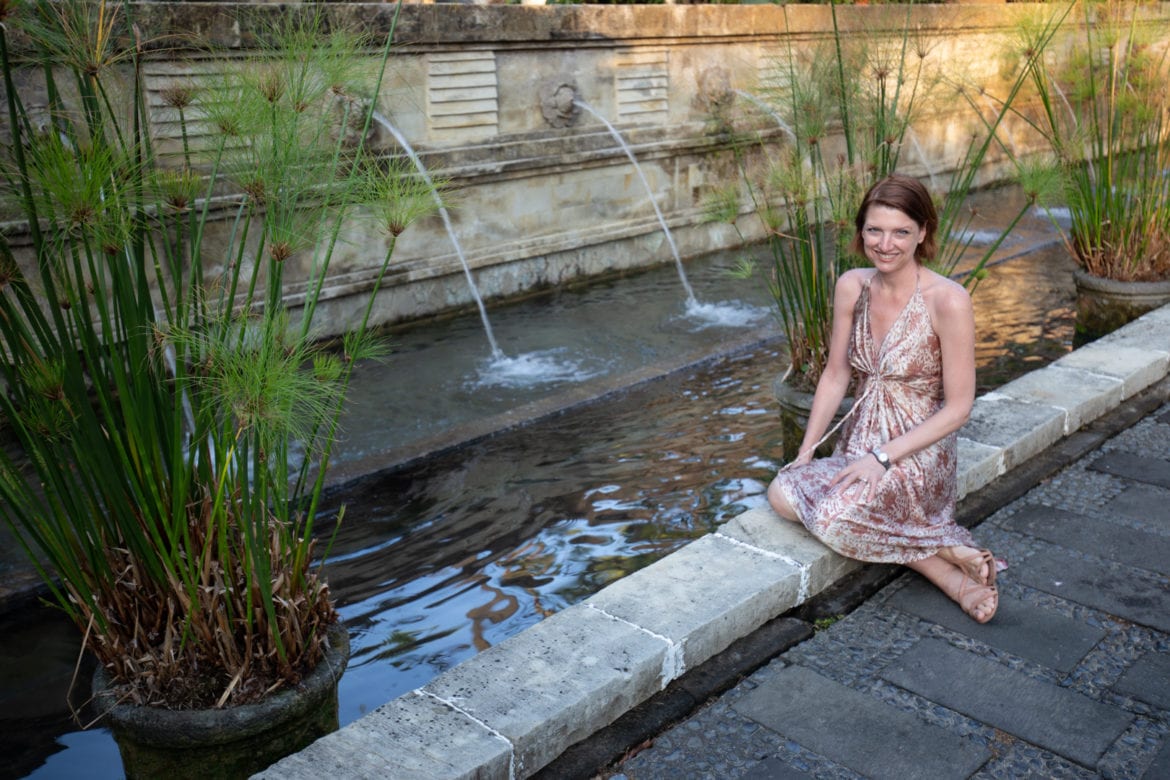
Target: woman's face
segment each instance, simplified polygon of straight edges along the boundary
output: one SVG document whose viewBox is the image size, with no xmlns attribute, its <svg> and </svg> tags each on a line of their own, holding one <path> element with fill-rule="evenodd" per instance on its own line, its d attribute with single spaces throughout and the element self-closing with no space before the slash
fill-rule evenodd
<svg viewBox="0 0 1170 780">
<path fill-rule="evenodd" d="M 898 209 L 876 204 L 868 208 L 862 230 L 862 238 L 866 256 L 879 271 L 893 271 L 908 263 L 916 263 L 915 253 L 918 246 L 926 237 L 925 227 L 920 226 L 910 217 Z"/>
</svg>

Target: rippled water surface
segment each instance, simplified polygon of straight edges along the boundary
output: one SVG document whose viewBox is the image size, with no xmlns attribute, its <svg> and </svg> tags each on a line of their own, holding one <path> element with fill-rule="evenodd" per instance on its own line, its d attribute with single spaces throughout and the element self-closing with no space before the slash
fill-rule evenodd
<svg viewBox="0 0 1170 780">
<path fill-rule="evenodd" d="M 346 426 L 339 470 L 350 476 L 382 468 L 349 484 L 333 497 L 349 508 L 328 564 L 329 578 L 352 637 L 353 656 L 340 691 L 343 724 L 428 681 L 437 674 L 695 538 L 747 508 L 760 504 L 780 450 L 771 383 L 783 366 L 781 347 L 769 319 L 735 327 L 697 322 L 685 315 L 675 269 L 669 268 L 540 297 L 492 312 L 493 327 L 507 357 L 534 355 L 556 367 L 543 381 L 496 382 L 477 317 L 456 318 L 397 333 L 393 359 L 362 374 Z M 983 391 L 1068 352 L 1072 341 L 1072 267 L 1051 226 L 1038 216 L 1024 222 L 976 292 L 978 382 Z M 12 777 L 118 777 L 120 768 L 112 741 L 103 730 L 80 732 L 50 703 L 41 715 L 21 717 L 22 731 L 0 737 L 0 751 L 19 748 L 41 754 Z M 688 265 L 699 300 L 765 306 L 758 290 L 724 273 L 736 258 L 726 254 Z M 23 634 L 5 658 L 57 655 L 65 665 L 76 652 L 74 637 L 45 630 Z M 705 353 L 720 353 L 737 340 L 754 345 L 659 378 L 647 378 Z M 432 453 L 392 469 L 405 452 Z M 546 416 L 531 425 L 516 425 L 536 410 Z M 473 442 L 443 450 L 463 434 Z M 7 687 L 18 694 L 26 683 L 16 678 Z"/>
</svg>

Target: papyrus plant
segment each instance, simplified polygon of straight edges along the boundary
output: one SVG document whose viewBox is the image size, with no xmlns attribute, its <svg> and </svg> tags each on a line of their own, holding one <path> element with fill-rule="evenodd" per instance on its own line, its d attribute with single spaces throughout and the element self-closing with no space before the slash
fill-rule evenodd
<svg viewBox="0 0 1170 780">
<path fill-rule="evenodd" d="M 220 57 L 222 76 L 165 83 L 157 95 L 178 126 L 168 146 L 157 137 L 143 62 L 166 42 L 140 40 L 130 4 L 68 0 L 5 7 L 0 46 L 9 137 L 3 151 L 4 209 L 11 220 L 0 235 L 0 403 L 7 446 L 0 457 L 0 498 L 5 518 L 91 650 L 131 701 L 181 708 L 248 702 L 296 681 L 322 658 L 328 628 L 337 618 L 318 561 L 318 506 L 345 393 L 355 363 L 379 350 L 367 331 L 372 301 L 400 231 L 431 207 L 432 194 L 423 183 L 375 160 L 363 143 L 389 50 L 333 25 L 326 33 L 313 12 L 289 7 L 246 61 Z M 315 339 L 314 319 L 343 223 L 366 215 L 381 218 L 390 237 L 370 262 L 378 271 L 361 317 L 329 350 Z M 37 106 L 16 88 L 16 66 L 42 73 Z M 285 278 L 294 261 L 309 270 L 293 281 Z M 13 30 L 22 41 L 19 53 L 9 50 Z"/>
<path fill-rule="evenodd" d="M 1057 154 L 1065 174 L 1065 197 L 1071 221 L 1068 240 L 1077 263 L 1091 275 L 1122 281 L 1149 281 L 1170 278 L 1170 100 L 1170 45 L 1164 12 L 1156 5 L 1108 0 L 1080 3 L 1070 17 L 1070 34 L 1062 47 L 1049 47 L 1045 56 L 1031 58 L 1025 64 L 1040 110 L 1020 112 Z M 1044 21 L 1030 20 L 1021 27 L 1021 39 L 1030 44 L 1045 27 Z"/>
<path fill-rule="evenodd" d="M 788 347 L 790 380 L 800 390 L 813 391 L 824 367 L 831 333 L 833 293 L 839 274 L 865 261 L 847 252 L 855 212 L 867 187 L 889 174 L 924 163 L 913 125 L 944 105 L 969 104 L 970 139 L 962 159 L 946 162 L 950 172 L 934 191 L 940 219 L 935 270 L 952 275 L 973 244 L 972 213 L 966 205 L 988 153 L 1001 147 L 997 134 L 1023 81 L 1023 72 L 1016 72 L 1005 103 L 987 113 L 974 99 L 971 86 L 932 53 L 938 41 L 916 24 L 912 6 L 889 8 L 875 31 L 841 30 L 835 5 L 829 7 L 833 35 L 815 46 L 796 45 L 791 34 L 784 52 L 773 65 L 774 78 L 751 93 L 753 108 L 766 108 L 763 122 L 775 121 L 783 131 L 767 133 L 768 144 L 755 144 L 751 135 L 735 129 L 735 120 L 723 116 L 720 126 L 730 139 L 741 179 L 709 200 L 708 219 L 735 222 L 740 213 L 740 193 L 744 192 L 765 227 L 771 258 L 765 275 Z M 984 266 L 1019 219 L 1051 188 L 1041 168 L 1032 166 L 1027 201 L 961 278 L 971 288 L 981 279 Z M 760 155 L 767 156 L 764 177 L 753 176 Z M 757 272 L 751 263 L 740 270 L 746 276 Z M 891 25 L 888 14 L 902 17 Z"/>
</svg>

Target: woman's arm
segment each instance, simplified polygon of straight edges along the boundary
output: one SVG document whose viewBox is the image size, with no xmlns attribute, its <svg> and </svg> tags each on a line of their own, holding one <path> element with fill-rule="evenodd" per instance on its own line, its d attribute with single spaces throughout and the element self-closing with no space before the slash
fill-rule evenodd
<svg viewBox="0 0 1170 780">
<path fill-rule="evenodd" d="M 864 271 L 854 270 L 844 273 L 837 281 L 834 293 L 833 323 L 826 365 L 818 382 L 805 432 L 795 464 L 804 464 L 811 460 L 817 443 L 829 428 L 850 384 L 852 372 L 849 361 L 849 344 L 852 336 L 854 308 L 860 294 L 864 278 Z"/>
</svg>

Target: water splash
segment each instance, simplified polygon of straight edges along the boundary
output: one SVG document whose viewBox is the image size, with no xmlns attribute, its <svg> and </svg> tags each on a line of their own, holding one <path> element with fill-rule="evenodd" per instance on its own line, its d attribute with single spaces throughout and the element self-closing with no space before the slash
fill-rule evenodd
<svg viewBox="0 0 1170 780">
<path fill-rule="evenodd" d="M 620 146 L 632 164 L 644 187 L 674 258 L 680 279 L 686 293 L 688 307 L 698 303 L 695 295 L 685 273 L 680 255 L 672 234 L 658 205 L 652 189 L 637 159 L 623 137 L 608 120 L 586 103 L 580 100 L 574 100 L 575 105 L 587 111 L 601 122 Z"/>
<path fill-rule="evenodd" d="M 602 370 L 592 371 L 584 369 L 578 361 L 563 359 L 564 347 L 524 353 L 513 358 L 502 354 L 493 357 L 480 367 L 478 379 L 472 385 L 479 388 L 490 387 L 520 388 L 555 382 L 582 382 L 603 374 Z"/>
<path fill-rule="evenodd" d="M 451 222 L 449 214 L 443 203 L 428 172 L 413 148 L 401 132 L 381 113 L 373 110 L 372 118 L 383 128 L 392 135 L 414 165 L 418 172 L 430 189 L 447 233 L 452 243 L 479 312 L 490 347 L 493 358 L 502 359 L 504 356 L 498 345 L 492 330 L 485 306 Z"/>
<path fill-rule="evenodd" d="M 767 308 L 734 302 L 712 303 L 701 303 L 697 301 L 689 301 L 686 307 L 687 316 L 698 321 L 698 328 L 717 326 L 726 327 L 746 327 L 754 324 L 765 318 L 769 312 Z"/>
</svg>

